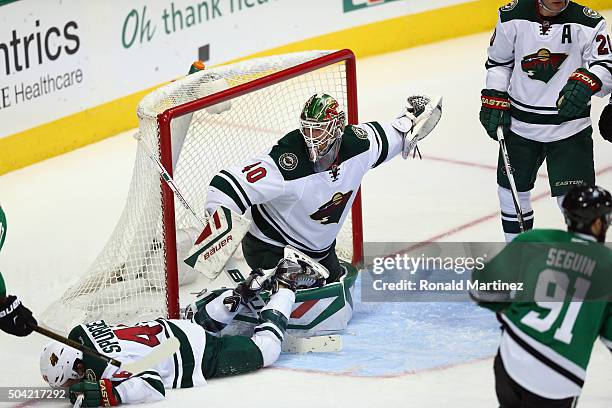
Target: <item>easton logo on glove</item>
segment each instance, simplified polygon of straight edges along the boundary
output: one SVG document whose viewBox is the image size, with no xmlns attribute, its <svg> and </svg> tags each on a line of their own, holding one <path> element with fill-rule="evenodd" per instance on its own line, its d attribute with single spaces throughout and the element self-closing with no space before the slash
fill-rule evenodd
<svg viewBox="0 0 612 408">
<path fill-rule="evenodd" d="M 489 108 L 493 109 L 504 110 L 510 110 L 510 102 L 508 99 L 500 98 L 489 96 L 482 95 L 481 97 L 482 105 Z"/>
<path fill-rule="evenodd" d="M 101 402 L 101 405 L 105 407 L 116 406 L 119 404 L 113 393 L 113 388 L 111 382 L 107 379 L 101 379 L 99 382 Z"/>
<path fill-rule="evenodd" d="M 573 80 L 578 81 L 588 86 L 591 90 L 594 93 L 598 92 L 602 86 L 601 82 L 597 79 L 592 77 L 585 72 L 587 70 L 577 70 L 570 75 L 569 80 Z"/>
</svg>

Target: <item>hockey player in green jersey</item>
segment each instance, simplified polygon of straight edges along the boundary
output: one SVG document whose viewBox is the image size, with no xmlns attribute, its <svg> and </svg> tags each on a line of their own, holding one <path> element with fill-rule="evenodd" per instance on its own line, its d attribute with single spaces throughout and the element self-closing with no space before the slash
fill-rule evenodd
<svg viewBox="0 0 612 408">
<path fill-rule="evenodd" d="M 562 197 L 573 185 L 595 182 L 590 104 L 591 97 L 608 95 L 612 88 L 612 52 L 604 18 L 596 11 L 567 0 L 515 0 L 499 9 L 499 18 L 488 49 L 486 88 L 482 90 L 480 120 L 490 137 L 497 140 L 496 130 L 500 125 L 503 129 L 526 229 L 533 228 L 534 216 L 531 204 L 531 193 L 539 168 L 546 159 L 552 196 L 557 198 L 559 205 Z M 497 181 L 503 231 L 507 242 L 511 241 L 520 231 L 518 219 L 500 152 L 498 162 Z"/>
<path fill-rule="evenodd" d="M 176 337 L 180 343 L 180 349 L 172 356 L 143 373 L 127 373 L 60 343 L 53 342 L 46 346 L 41 356 L 40 365 L 42 377 L 53 387 L 69 387 L 70 399 L 74 403 L 80 393 L 84 396 L 83 406 L 93 407 L 158 401 L 165 397 L 165 389 L 201 386 L 206 383 L 206 379 L 247 373 L 273 364 L 280 354 L 281 344 L 294 301 L 296 287 L 307 285 L 323 277 L 316 271 L 286 260 L 278 268 L 268 271 L 254 270 L 246 280 L 232 290 L 213 291 L 205 302 L 197 302 L 187 309 L 188 313 L 185 320 L 158 319 L 133 325 L 107 325 L 103 320 L 79 325 L 73 328 L 68 337 L 113 358 L 125 362 L 143 357 L 170 337 Z M 219 337 L 215 335 L 233 320 L 241 306 L 256 296 L 263 289 L 271 289 L 272 294 L 267 304 L 259 313 L 259 322 L 252 337 L 236 336 Z"/>
<path fill-rule="evenodd" d="M 32 332 L 32 327 L 38 323 L 34 319 L 30 310 L 24 306 L 16 296 L 12 295 L 7 296 L 5 283 L 1 271 L 0 274 L 0 330 L 19 337 L 26 336 Z M 7 225 L 5 213 L 0 205 L 0 251 L 6 238 Z"/>
<path fill-rule="evenodd" d="M 562 203 L 568 231 L 537 229 L 520 234 L 481 270 L 475 270 L 472 276 L 473 281 L 515 280 L 514 276 L 524 284 L 523 294 L 472 291 L 471 295 L 482 306 L 497 312 L 503 330 L 500 347 L 494 363 L 497 395 L 501 408 L 569 408 L 574 406 L 584 384 L 587 367 L 594 343 L 598 336 L 612 352 L 612 286 L 610 275 L 612 268 L 612 251 L 603 244 L 612 216 L 612 195 L 600 187 L 585 185 L 571 188 Z M 498 302 L 506 294 L 508 302 Z"/>
<path fill-rule="evenodd" d="M 336 99 L 326 94 L 315 94 L 306 102 L 299 119 L 300 127 L 281 138 L 268 154 L 262 154 L 228 169 L 221 170 L 211 181 L 207 194 L 206 210 L 212 214 L 220 205 L 251 218 L 252 224 L 241 245 L 246 261 L 252 269 L 274 267 L 283 256 L 283 247 L 290 245 L 318 261 L 330 271 L 328 282 L 337 281 L 343 273 L 335 251 L 336 238 L 357 194 L 362 179 L 366 172 L 386 162 L 401 153 L 405 159 L 415 148 L 417 142 L 427 136 L 439 121 L 441 114 L 441 98 L 414 96 L 408 98 L 407 105 L 396 119 L 389 123 L 372 122 L 356 125 L 347 125 L 345 115 Z"/>
</svg>

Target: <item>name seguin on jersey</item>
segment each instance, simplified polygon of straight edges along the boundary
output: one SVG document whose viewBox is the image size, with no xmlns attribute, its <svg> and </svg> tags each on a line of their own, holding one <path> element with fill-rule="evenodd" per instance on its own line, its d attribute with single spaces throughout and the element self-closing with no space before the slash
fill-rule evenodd
<svg viewBox="0 0 612 408">
<path fill-rule="evenodd" d="M 84 324 L 92 338 L 96 343 L 102 352 L 106 353 L 119 352 L 122 350 L 119 344 L 119 342 L 115 334 L 109 326 L 102 320 Z"/>
<path fill-rule="evenodd" d="M 568 55 L 563 53 L 553 53 L 544 47 L 535 53 L 524 56 L 521 62 L 522 70 L 527 74 L 530 79 L 537 80 L 547 83 L 552 79 L 559 70 L 564 61 L 567 59 Z"/>
</svg>

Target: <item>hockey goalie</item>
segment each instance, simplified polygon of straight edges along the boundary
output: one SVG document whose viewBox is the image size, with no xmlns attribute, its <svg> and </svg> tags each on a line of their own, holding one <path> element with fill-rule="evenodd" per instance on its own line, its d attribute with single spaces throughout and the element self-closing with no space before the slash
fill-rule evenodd
<svg viewBox="0 0 612 408">
<path fill-rule="evenodd" d="M 315 334 L 343 330 L 352 315 L 352 300 L 349 290 L 353 285 L 357 272 L 353 265 L 339 260 L 335 250 L 336 238 L 352 205 L 364 175 L 370 170 L 390 160 L 401 153 L 404 159 L 418 152 L 417 143 L 431 132 L 441 117 L 442 99 L 423 96 L 410 96 L 400 115 L 389 123 L 373 122 L 347 126 L 345 114 L 334 97 L 327 94 L 314 94 L 305 103 L 299 118 L 300 127 L 283 136 L 270 151 L 220 171 L 212 178 L 207 190 L 206 210 L 211 215 L 209 224 L 198 237 L 199 231 L 187 231 L 191 242 L 196 244 L 184 262 L 200 271 L 213 258 L 222 256 L 210 252 L 209 241 L 204 240 L 221 224 L 220 219 L 233 219 L 232 225 L 243 225 L 245 230 L 241 242 L 242 252 L 250 270 L 267 270 L 276 268 L 284 259 L 285 248 L 289 246 L 315 260 L 329 272 L 329 276 L 318 293 L 314 290 L 296 301 L 310 300 L 309 308 L 321 308 L 310 313 L 311 319 L 301 320 L 300 312 L 291 315 L 290 328 Z M 329 300 L 313 307 L 312 303 L 324 298 Z M 334 319 L 323 319 L 323 315 L 336 315 Z"/>
</svg>

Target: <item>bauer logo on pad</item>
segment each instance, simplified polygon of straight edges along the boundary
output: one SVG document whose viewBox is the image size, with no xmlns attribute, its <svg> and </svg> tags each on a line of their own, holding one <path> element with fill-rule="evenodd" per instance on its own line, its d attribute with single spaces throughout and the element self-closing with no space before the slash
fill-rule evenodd
<svg viewBox="0 0 612 408">
<path fill-rule="evenodd" d="M 184 263 L 213 280 L 221 272 L 227 261 L 239 246 L 242 239 L 250 227 L 250 221 L 239 215 L 224 207 L 219 207 L 208 220 L 206 225 L 203 229 L 189 253 Z"/>
</svg>

